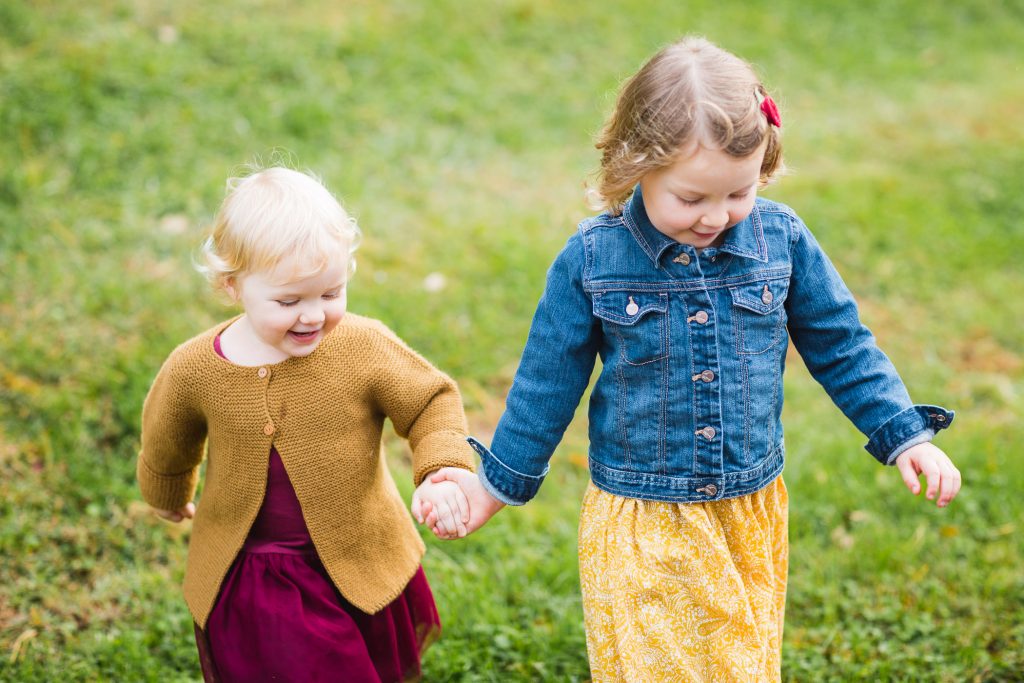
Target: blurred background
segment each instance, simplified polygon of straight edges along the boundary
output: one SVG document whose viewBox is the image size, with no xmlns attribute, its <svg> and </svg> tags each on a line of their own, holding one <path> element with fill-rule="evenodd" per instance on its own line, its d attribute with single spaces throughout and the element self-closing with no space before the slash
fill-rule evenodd
<svg viewBox="0 0 1024 683">
<path fill-rule="evenodd" d="M 189 527 L 158 522 L 139 499 L 134 479 L 141 402 L 159 365 L 174 346 L 232 313 L 211 294 L 191 263 L 229 177 L 251 161 L 280 161 L 318 173 L 358 219 L 365 234 L 349 309 L 379 318 L 461 384 L 473 432 L 488 441 L 500 414 L 548 264 L 587 212 L 582 191 L 599 158 L 592 145 L 620 83 L 660 47 L 686 33 L 702 34 L 755 64 L 782 109 L 788 176 L 764 193 L 797 209 L 862 302 L 862 315 L 902 372 L 915 400 L 956 408 L 956 424 L 937 439 L 965 474 L 962 494 L 946 511 L 908 495 L 895 471 L 881 467 L 861 448 L 864 442 L 793 356 L 788 366 L 786 415 L 792 552 L 783 677 L 794 681 L 1024 681 L 1024 550 L 1021 539 L 1024 252 L 1024 116 L 1024 4 L 1019 0 L 808 2 L 506 0 L 480 3 L 402 0 L 39 1 L 0 0 L 0 681 L 194 681 L 200 678 L 191 625 L 180 591 Z M 443 543 L 426 535 L 427 567 L 445 632 L 424 660 L 427 681 L 585 681 L 588 677 L 575 554 L 577 509 L 587 480 L 584 411 L 561 445 L 539 499 L 524 508 L 506 510 L 469 540 Z M 405 445 L 390 437 L 388 458 L 406 498 L 412 491 Z"/>
</svg>

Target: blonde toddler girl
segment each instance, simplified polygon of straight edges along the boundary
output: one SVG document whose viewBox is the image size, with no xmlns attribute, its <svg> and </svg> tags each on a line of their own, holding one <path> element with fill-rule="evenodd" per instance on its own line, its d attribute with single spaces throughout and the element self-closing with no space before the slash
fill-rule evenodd
<svg viewBox="0 0 1024 683">
<path fill-rule="evenodd" d="M 438 635 L 440 623 L 420 561 L 425 550 L 389 472 L 381 450 L 381 430 L 386 417 L 411 445 L 416 507 L 425 503 L 440 513 L 439 535 L 465 534 L 466 499 L 453 483 L 423 481 L 426 476 L 444 466 L 469 469 L 473 466 L 460 395 L 454 382 L 429 364 L 378 321 L 346 312 L 346 293 L 360 231 L 331 193 L 312 176 L 284 168 L 269 168 L 232 181 L 205 247 L 206 273 L 213 284 L 241 306 L 244 313 L 220 323 L 176 348 L 161 368 L 145 401 L 137 473 L 143 497 L 161 516 L 174 522 L 194 516 L 184 583 L 184 595 L 194 620 L 204 677 L 209 681 L 401 681 L 418 676 L 421 651 Z M 192 501 L 205 454 L 205 484 L 198 506 Z"/>
</svg>

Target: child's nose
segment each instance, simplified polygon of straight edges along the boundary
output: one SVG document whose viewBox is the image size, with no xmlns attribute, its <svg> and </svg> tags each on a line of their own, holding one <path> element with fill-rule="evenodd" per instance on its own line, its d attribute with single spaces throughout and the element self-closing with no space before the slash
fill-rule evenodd
<svg viewBox="0 0 1024 683">
<path fill-rule="evenodd" d="M 304 324 L 320 324 L 325 318 L 325 314 L 322 307 L 315 307 L 311 309 L 308 308 L 304 310 L 300 316 L 300 321 Z"/>
<path fill-rule="evenodd" d="M 723 208 L 714 208 L 707 211 L 702 218 L 701 221 L 706 227 L 719 228 L 724 227 L 728 222 L 728 212 Z"/>
</svg>

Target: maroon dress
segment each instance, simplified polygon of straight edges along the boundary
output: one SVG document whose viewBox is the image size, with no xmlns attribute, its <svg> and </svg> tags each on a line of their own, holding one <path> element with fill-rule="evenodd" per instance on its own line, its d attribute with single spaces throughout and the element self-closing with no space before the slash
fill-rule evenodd
<svg viewBox="0 0 1024 683">
<path fill-rule="evenodd" d="M 195 629 L 204 679 L 222 683 L 266 681 L 384 683 L 414 680 L 420 676 L 420 655 L 440 634 L 440 623 L 434 600 L 421 567 L 398 598 L 374 615 L 363 613 L 340 595 L 320 561 L 306 527 L 298 501 L 276 448 L 271 448 L 266 495 L 242 549 L 225 577 L 205 630 Z M 215 348 L 223 355 L 217 338 Z"/>
</svg>

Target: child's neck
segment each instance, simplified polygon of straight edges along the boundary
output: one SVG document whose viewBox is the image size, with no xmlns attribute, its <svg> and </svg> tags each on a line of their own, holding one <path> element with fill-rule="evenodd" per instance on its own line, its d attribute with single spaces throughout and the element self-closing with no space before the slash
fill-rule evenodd
<svg viewBox="0 0 1024 683">
<path fill-rule="evenodd" d="M 242 366 L 251 367 L 281 363 L 291 357 L 281 351 L 266 344 L 258 337 L 250 325 L 247 317 L 243 315 L 232 323 L 220 335 L 220 345 L 223 356 L 233 363 Z"/>
</svg>

